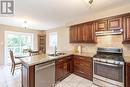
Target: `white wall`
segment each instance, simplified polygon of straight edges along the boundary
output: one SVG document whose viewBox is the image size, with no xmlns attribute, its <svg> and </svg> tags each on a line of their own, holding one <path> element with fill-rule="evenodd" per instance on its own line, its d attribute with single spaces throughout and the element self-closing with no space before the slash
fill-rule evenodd
<svg viewBox="0 0 130 87">
<path fill-rule="evenodd" d="M 86 16 L 81 18 L 81 17 L 78 18 L 73 21 L 70 22 L 66 24 L 67 26 L 70 25 L 81 23 L 94 20 L 104 18 L 106 17 L 118 15 L 126 13 L 130 13 L 129 7 L 130 9 L 130 4 L 127 5 L 124 5 L 117 8 L 110 9 L 105 11 L 99 12 L 94 12 L 89 15 L 86 14 Z M 117 2 L 117 4 L 118 4 L 118 3 Z"/>
<path fill-rule="evenodd" d="M 69 28 L 65 27 L 61 27 L 59 28 L 53 29 L 46 31 L 46 49 L 47 53 L 53 52 L 54 48 L 49 47 L 49 36 L 48 36 L 50 32 L 57 32 L 58 38 L 58 43 L 57 41 L 58 47 L 57 46 L 59 52 L 60 51 L 67 51 L 71 49 L 71 46 L 69 42 Z"/>
</svg>

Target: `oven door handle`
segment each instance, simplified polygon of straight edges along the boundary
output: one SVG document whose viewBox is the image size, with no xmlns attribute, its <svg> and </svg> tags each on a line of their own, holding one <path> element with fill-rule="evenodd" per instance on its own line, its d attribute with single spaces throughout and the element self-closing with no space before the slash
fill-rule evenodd
<svg viewBox="0 0 130 87">
<path fill-rule="evenodd" d="M 123 65 L 118 65 L 107 63 L 102 62 L 94 61 L 94 63 L 98 63 L 99 64 L 111 66 L 115 67 L 119 67 Z"/>
</svg>

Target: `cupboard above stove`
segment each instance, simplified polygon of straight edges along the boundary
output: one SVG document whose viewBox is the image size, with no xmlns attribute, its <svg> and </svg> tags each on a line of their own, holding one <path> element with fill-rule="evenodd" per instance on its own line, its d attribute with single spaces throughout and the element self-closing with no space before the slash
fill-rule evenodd
<svg viewBox="0 0 130 87">
<path fill-rule="evenodd" d="M 123 44 L 130 43 L 130 13 L 126 13 L 128 14 L 124 14 L 110 17 L 104 18 L 97 20 L 96 20 L 89 22 L 84 23 L 70 26 L 70 43 L 96 43 L 96 33 L 94 32 L 101 31 L 115 30 L 119 30 L 119 29 L 123 30 Z"/>
</svg>

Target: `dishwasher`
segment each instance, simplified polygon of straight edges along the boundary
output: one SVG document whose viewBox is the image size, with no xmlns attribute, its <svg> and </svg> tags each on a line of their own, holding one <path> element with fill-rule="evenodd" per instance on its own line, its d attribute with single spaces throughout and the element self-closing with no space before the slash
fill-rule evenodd
<svg viewBox="0 0 130 87">
<path fill-rule="evenodd" d="M 54 87 L 55 85 L 55 61 L 52 61 L 48 62 L 41 64 L 35 66 L 35 87 Z"/>
</svg>

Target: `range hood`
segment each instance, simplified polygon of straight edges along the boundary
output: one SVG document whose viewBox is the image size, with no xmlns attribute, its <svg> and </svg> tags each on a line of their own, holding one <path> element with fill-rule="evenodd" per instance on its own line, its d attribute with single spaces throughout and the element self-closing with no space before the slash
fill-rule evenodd
<svg viewBox="0 0 130 87">
<path fill-rule="evenodd" d="M 96 36 L 101 36 L 114 35 L 121 35 L 123 33 L 123 29 L 112 29 L 114 30 L 101 31 L 96 32 Z"/>
</svg>

